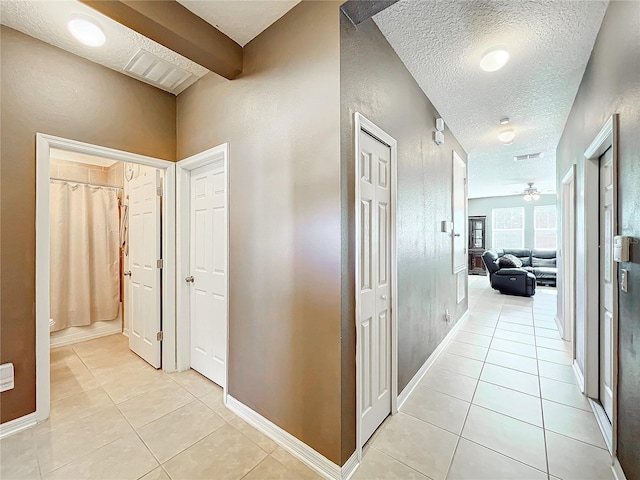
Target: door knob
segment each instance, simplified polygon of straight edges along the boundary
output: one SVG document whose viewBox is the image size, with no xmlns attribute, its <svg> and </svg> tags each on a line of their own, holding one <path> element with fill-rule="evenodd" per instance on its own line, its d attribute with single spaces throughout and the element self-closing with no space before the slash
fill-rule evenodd
<svg viewBox="0 0 640 480">
<path fill-rule="evenodd" d="M 456 233 L 455 232 L 454 237 L 459 237 L 462 235 L 460 233 Z"/>
<path fill-rule="evenodd" d="M 380 297 L 381 299 L 386 301 L 387 299 L 387 295 L 381 295 Z"/>
<path fill-rule="evenodd" d="M 123 273 L 123 276 L 127 276 L 131 277 L 132 273 L 131 271 L 127 271 Z"/>
<path fill-rule="evenodd" d="M 193 283 L 194 281 L 194 277 L 192 276 L 187 276 L 185 279 L 186 282 L 189 283 Z"/>
</svg>

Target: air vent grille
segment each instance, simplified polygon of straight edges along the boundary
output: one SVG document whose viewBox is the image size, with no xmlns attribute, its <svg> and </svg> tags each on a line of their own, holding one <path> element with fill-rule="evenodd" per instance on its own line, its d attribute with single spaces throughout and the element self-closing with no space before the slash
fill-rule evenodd
<svg viewBox="0 0 640 480">
<path fill-rule="evenodd" d="M 153 85 L 161 89 L 176 94 L 180 86 L 193 75 L 183 70 L 160 58 L 144 50 L 140 49 L 125 67 L 124 72 L 145 82 Z"/>
<path fill-rule="evenodd" d="M 537 152 L 539 153 L 528 154 L 516 156 L 514 158 L 515 161 L 520 161 L 536 159 L 543 157 L 543 153 L 541 152 Z"/>
</svg>

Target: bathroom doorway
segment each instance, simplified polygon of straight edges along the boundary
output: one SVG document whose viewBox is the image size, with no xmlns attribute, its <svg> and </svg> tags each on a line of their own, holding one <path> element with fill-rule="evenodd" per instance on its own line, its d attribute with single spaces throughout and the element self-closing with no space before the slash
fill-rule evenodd
<svg viewBox="0 0 640 480">
<path fill-rule="evenodd" d="M 156 369 L 175 370 L 175 348 L 172 341 L 163 342 L 164 332 L 171 338 L 175 331 L 173 261 L 175 254 L 174 233 L 174 163 L 120 151 L 37 134 L 36 226 L 36 320 L 37 420 L 48 418 L 51 396 L 50 373 L 50 349 L 111 335 L 127 341 L 131 350 Z"/>
</svg>

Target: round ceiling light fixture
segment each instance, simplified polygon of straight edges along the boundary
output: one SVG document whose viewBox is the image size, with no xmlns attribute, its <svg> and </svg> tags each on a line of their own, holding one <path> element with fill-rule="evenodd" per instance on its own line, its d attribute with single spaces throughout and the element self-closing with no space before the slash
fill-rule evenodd
<svg viewBox="0 0 640 480">
<path fill-rule="evenodd" d="M 485 53 L 482 58 L 480 62 L 480 67 L 485 71 L 489 72 L 493 72 L 498 70 L 504 66 L 508 61 L 510 57 L 508 51 L 503 47 L 494 47 Z"/>
<path fill-rule="evenodd" d="M 498 138 L 503 144 L 507 145 L 512 144 L 515 137 L 515 133 L 513 129 L 508 129 L 504 130 L 498 134 Z"/>
<path fill-rule="evenodd" d="M 67 24 L 69 31 L 76 40 L 88 46 L 95 47 L 103 45 L 107 39 L 101 28 L 88 18 L 77 16 L 72 17 Z"/>
</svg>

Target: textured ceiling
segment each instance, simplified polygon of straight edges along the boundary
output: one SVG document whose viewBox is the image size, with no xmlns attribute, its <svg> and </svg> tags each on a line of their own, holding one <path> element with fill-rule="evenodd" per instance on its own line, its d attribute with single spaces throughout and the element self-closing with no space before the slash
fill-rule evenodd
<svg viewBox="0 0 640 480">
<path fill-rule="evenodd" d="M 458 0 L 444 1 L 402 0 L 374 17 L 376 23 L 469 155 L 469 197 L 473 198 L 520 193 L 531 180 L 543 192 L 555 192 L 555 151 L 587 63 L 608 3 L 604 1 L 545 0 L 479 1 Z M 511 55 L 510 61 L 500 70 L 490 73 L 479 69 L 479 61 L 487 50 L 498 45 L 505 46 Z M 505 128 L 498 123 L 502 117 L 509 117 L 516 136 L 512 145 L 505 146 L 497 138 L 498 133 Z M 514 155 L 544 152 L 544 158 L 514 162 Z"/>
<path fill-rule="evenodd" d="M 182 5 L 212 25 L 242 46 L 248 43 L 300 2 L 300 0 L 176 0 Z"/>
<path fill-rule="evenodd" d="M 178 94 L 207 73 L 207 69 L 97 12 L 89 7 L 76 1 L 26 1 L 0 0 L 0 23 L 50 44 L 115 70 L 121 72 L 139 49 L 143 49 L 191 74 L 192 77 L 176 87 L 171 93 Z M 67 28 L 67 22 L 74 13 L 90 17 L 104 30 L 107 40 L 102 47 L 89 47 L 81 44 L 72 37 Z"/>
</svg>

